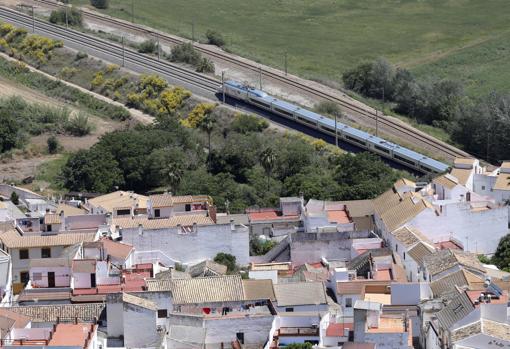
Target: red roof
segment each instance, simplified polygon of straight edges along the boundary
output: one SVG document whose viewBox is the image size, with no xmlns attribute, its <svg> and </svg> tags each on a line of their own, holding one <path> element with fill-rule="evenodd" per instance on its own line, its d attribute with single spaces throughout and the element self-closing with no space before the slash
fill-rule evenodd
<svg viewBox="0 0 510 349">
<path fill-rule="evenodd" d="M 384 269 L 382 270 L 377 270 L 374 274 L 374 280 L 383 281 L 387 281 L 392 280 L 391 271 L 388 269 Z"/>
<path fill-rule="evenodd" d="M 97 287 L 98 293 L 101 294 L 114 293 L 118 293 L 122 291 L 122 289 L 121 285 L 102 285 Z"/>
<path fill-rule="evenodd" d="M 448 241 L 443 241 L 435 243 L 435 247 L 436 247 L 442 250 L 447 249 L 459 250 L 463 250 L 463 248 L 454 242 L 450 240 Z"/>
<path fill-rule="evenodd" d="M 95 288 L 87 288 L 85 289 L 73 289 L 73 295 L 92 295 L 97 294 L 97 289 Z"/>
<path fill-rule="evenodd" d="M 267 221 L 278 220 L 297 219 L 300 217 L 296 215 L 281 215 L 281 212 L 277 210 L 271 209 L 261 209 L 261 210 L 253 212 L 248 212 L 248 216 L 250 221 Z"/>
<path fill-rule="evenodd" d="M 326 331 L 326 336 L 331 337 L 343 337 L 345 334 L 344 329 L 352 330 L 354 329 L 353 323 L 330 323 Z"/>
<path fill-rule="evenodd" d="M 79 347 L 83 348 L 88 346 L 88 342 L 97 328 L 97 326 L 93 324 L 57 324 L 54 332 L 49 343 L 49 346 L 60 346 Z"/>
<path fill-rule="evenodd" d="M 331 211 L 327 211 L 328 221 L 331 223 L 342 224 L 346 224 L 351 222 L 350 218 L 345 210 L 329 210 Z"/>
</svg>

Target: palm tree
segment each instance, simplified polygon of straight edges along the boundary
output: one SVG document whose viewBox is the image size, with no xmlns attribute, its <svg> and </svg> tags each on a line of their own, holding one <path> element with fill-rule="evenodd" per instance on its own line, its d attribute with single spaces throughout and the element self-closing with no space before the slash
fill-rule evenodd
<svg viewBox="0 0 510 349">
<path fill-rule="evenodd" d="M 206 114 L 208 115 L 205 115 L 201 122 L 200 121 L 199 127 L 202 131 L 206 132 L 208 136 L 208 154 L 207 158 L 208 168 L 210 164 L 211 148 L 211 139 L 212 131 L 214 130 L 214 126 L 216 121 L 214 118 L 211 114 Z"/>
<path fill-rule="evenodd" d="M 267 179 L 267 191 L 269 191 L 270 181 L 270 177 L 274 166 L 276 161 L 276 154 L 272 148 L 268 147 L 261 153 L 260 158 L 260 162 L 266 173 Z"/>
<path fill-rule="evenodd" d="M 183 175 L 183 171 L 181 167 L 176 163 L 174 162 L 170 162 L 164 169 L 164 173 L 173 193 L 177 193 L 177 188 L 181 180 Z"/>
</svg>

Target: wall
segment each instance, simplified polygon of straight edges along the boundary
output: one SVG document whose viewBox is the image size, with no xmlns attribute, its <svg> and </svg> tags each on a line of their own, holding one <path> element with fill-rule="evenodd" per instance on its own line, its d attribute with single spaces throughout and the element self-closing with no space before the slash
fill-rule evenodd
<svg viewBox="0 0 510 349">
<path fill-rule="evenodd" d="M 71 269 L 68 267 L 34 267 L 30 269 L 30 279 L 33 287 L 39 287 L 44 288 L 48 287 L 48 272 L 55 272 L 55 287 L 69 287 L 71 278 Z M 35 281 L 34 278 L 34 273 L 40 273 L 42 276 L 41 280 Z"/>
<path fill-rule="evenodd" d="M 376 343 L 376 349 L 410 349 L 407 342 L 408 334 L 406 333 L 365 333 L 364 338 L 366 342 Z"/>
<path fill-rule="evenodd" d="M 135 294 L 136 296 L 153 301 L 157 305 L 157 309 L 160 310 L 166 309 L 168 316 L 173 309 L 172 299 L 169 292 L 140 292 Z M 168 326 L 168 318 L 157 318 L 157 325 Z"/>
<path fill-rule="evenodd" d="M 479 212 L 472 212 L 466 203 L 461 203 L 457 204 L 451 204 L 443 206 L 442 214 L 439 216 L 427 214 L 419 214 L 408 224 L 419 229 L 428 237 L 435 241 L 442 240 L 446 240 L 450 235 L 455 238 L 461 241 L 466 251 L 485 254 L 494 253 L 501 237 L 505 236 L 508 232 L 508 209 L 505 207 L 491 209 Z"/>
<path fill-rule="evenodd" d="M 265 279 L 271 279 L 273 284 L 277 284 L 278 282 L 278 271 L 276 270 L 262 270 L 258 271 L 249 271 L 249 278 L 252 279 L 262 280 Z"/>
<path fill-rule="evenodd" d="M 335 260 L 336 259 L 341 259 L 350 260 L 352 240 L 348 239 L 339 239 L 337 240 L 314 240 L 292 241 L 291 246 L 291 260 L 293 264 L 300 265 L 306 263 L 315 262 L 319 261 L 323 258 Z"/>
<path fill-rule="evenodd" d="M 157 332 L 157 327 L 156 320 L 157 316 L 156 311 L 146 309 L 138 306 L 132 305 L 128 303 L 123 303 L 123 310 L 124 334 L 124 346 L 128 348 L 148 348 L 157 347 L 159 340 L 159 335 Z"/>
<path fill-rule="evenodd" d="M 91 286 L 91 274 L 89 273 L 73 273 L 73 288 L 78 288 L 76 289 L 85 288 L 90 288 Z"/>
<path fill-rule="evenodd" d="M 228 319 L 224 319 L 204 320 L 204 326 L 206 329 L 206 338 L 207 348 L 220 348 L 216 345 L 220 343 L 225 343 L 225 347 L 230 347 L 230 343 L 236 339 L 236 333 L 244 333 L 244 345 L 258 345 L 261 347 L 265 344 L 268 339 L 268 335 L 271 329 L 273 320 L 273 316 L 249 316 L 247 317 L 243 317 Z"/>
<path fill-rule="evenodd" d="M 89 229 L 93 229 L 105 224 L 106 224 L 106 215 L 102 214 L 96 215 L 89 214 L 91 215 L 65 216 L 65 228 L 63 225 L 62 230 L 70 230 Z"/>
<path fill-rule="evenodd" d="M 177 228 L 150 230 L 146 230 L 140 235 L 137 228 L 129 229 L 123 229 L 123 241 L 134 246 L 137 252 L 160 250 L 171 258 L 185 264 L 196 263 L 208 259 L 213 259 L 217 253 L 221 252 L 233 254 L 236 258 L 239 265 L 247 265 L 249 262 L 249 233 L 247 228 L 243 226 L 236 226 L 235 230 L 231 230 L 231 224 L 219 224 L 217 225 L 197 226 L 198 233 L 182 234 L 177 233 Z"/>
<path fill-rule="evenodd" d="M 122 293 L 116 294 L 111 294 L 107 296 L 106 312 L 107 320 L 107 331 L 108 337 L 113 337 L 117 338 L 124 335 L 124 331 L 123 310 Z"/>
<path fill-rule="evenodd" d="M 29 248 L 29 259 L 19 260 L 19 249 L 14 249 L 7 251 L 10 253 L 13 267 L 13 282 L 20 282 L 20 272 L 25 271 L 29 272 L 30 266 L 30 259 L 42 258 L 41 253 L 41 248 Z M 59 257 L 62 253 L 63 247 L 61 246 L 57 246 L 55 247 L 51 247 L 51 255 L 53 259 Z"/>
<path fill-rule="evenodd" d="M 391 283 L 391 305 L 416 305 L 420 303 L 423 298 L 421 296 L 423 284 L 428 284 L 426 283 Z"/>
<path fill-rule="evenodd" d="M 314 312 L 319 315 L 319 312 L 324 312 L 328 310 L 328 305 L 326 304 L 321 304 L 319 305 L 306 305 L 284 306 L 275 306 L 276 309 L 278 314 L 282 314 L 281 313 L 285 314 L 286 312 L 286 308 L 292 308 L 294 309 L 292 313 L 307 312 Z M 318 325 L 318 315 L 314 315 L 315 321 Z"/>
</svg>

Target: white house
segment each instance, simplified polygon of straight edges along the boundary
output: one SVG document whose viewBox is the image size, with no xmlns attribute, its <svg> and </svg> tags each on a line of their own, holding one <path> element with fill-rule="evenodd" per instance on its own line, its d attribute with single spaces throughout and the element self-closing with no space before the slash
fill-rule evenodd
<svg viewBox="0 0 510 349">
<path fill-rule="evenodd" d="M 2 250 L 0 250 L 0 296 L 1 304 L 9 304 L 12 300 L 12 267 L 11 258 L 9 254 Z"/>
</svg>

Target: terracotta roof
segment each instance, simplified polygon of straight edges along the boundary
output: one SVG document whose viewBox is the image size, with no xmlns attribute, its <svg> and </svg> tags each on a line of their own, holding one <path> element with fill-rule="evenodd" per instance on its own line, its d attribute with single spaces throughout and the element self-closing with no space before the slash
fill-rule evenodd
<svg viewBox="0 0 510 349">
<path fill-rule="evenodd" d="M 87 214 L 87 211 L 82 208 L 80 208 L 63 203 L 60 203 L 55 210 L 56 214 L 60 214 L 60 212 L 64 211 L 64 215 L 67 216 L 74 216 Z"/>
<path fill-rule="evenodd" d="M 212 201 L 211 197 L 204 195 L 199 195 L 191 196 L 193 195 L 178 196 L 174 196 L 170 194 L 160 194 L 156 195 L 150 195 L 149 199 L 153 208 L 170 207 L 174 206 L 176 204 L 184 204 L 201 203 L 206 202 L 211 203 Z"/>
<path fill-rule="evenodd" d="M 209 303 L 236 301 L 241 301 L 245 299 L 241 275 L 228 275 L 228 276 L 185 279 L 177 279 L 171 280 L 171 286 L 174 304 L 186 304 Z"/>
<path fill-rule="evenodd" d="M 438 184 L 446 188 L 451 189 L 452 189 L 459 184 L 458 179 L 454 177 L 451 175 L 446 175 L 446 174 L 437 177 L 433 179 L 433 183 Z"/>
<path fill-rule="evenodd" d="M 46 213 L 44 219 L 44 224 L 61 224 L 61 219 L 59 214 Z"/>
<path fill-rule="evenodd" d="M 118 260 L 126 260 L 135 248 L 131 245 L 115 241 L 108 239 L 102 239 L 101 242 L 106 250 L 107 254 Z"/>
<path fill-rule="evenodd" d="M 144 229 L 162 229 L 176 227 L 177 225 L 186 226 L 191 226 L 195 223 L 199 225 L 210 225 L 215 224 L 211 218 L 204 215 L 179 215 L 168 218 L 150 219 L 146 217 L 113 218 L 113 225 L 117 225 L 122 228 L 126 229 L 133 228 L 137 228 L 141 224 Z"/>
<path fill-rule="evenodd" d="M 104 208 L 108 212 L 113 212 L 117 208 L 137 207 L 141 209 L 147 208 L 148 197 L 134 193 L 123 191 L 118 191 L 107 194 L 88 200 L 88 204 L 95 207 L 100 207 Z"/>
<path fill-rule="evenodd" d="M 373 200 L 353 200 L 349 201 L 341 201 L 336 203 L 345 205 L 351 217 L 361 217 L 370 216 L 374 214 L 374 207 Z"/>
<path fill-rule="evenodd" d="M 227 266 L 220 264 L 210 260 L 206 260 L 199 263 L 188 268 L 187 272 L 191 277 L 206 276 L 212 276 L 225 275 L 227 272 Z M 207 275 L 212 274 L 214 275 Z"/>
<path fill-rule="evenodd" d="M 289 283 L 277 284 L 273 286 L 278 306 L 310 305 L 321 304 L 327 304 L 325 286 L 322 282 L 299 282 L 297 283 Z"/>
<path fill-rule="evenodd" d="M 365 286 L 386 286 L 391 284 L 387 281 L 383 281 L 370 279 L 363 279 L 361 280 L 355 280 L 347 282 L 337 282 L 336 289 L 337 294 L 344 295 L 359 295 L 364 296 L 365 292 Z"/>
<path fill-rule="evenodd" d="M 495 190 L 510 190 L 510 173 L 500 173 L 497 177 L 494 187 Z"/>
<path fill-rule="evenodd" d="M 51 339 L 48 344 L 49 347 L 75 347 L 82 348 L 86 347 L 88 340 L 93 337 L 94 332 L 97 330 L 97 325 L 91 324 L 70 324 L 68 323 L 64 324 L 60 323 L 56 325 L 55 329 L 52 334 Z"/>
<path fill-rule="evenodd" d="M 394 186 L 397 190 L 405 186 L 415 187 L 416 185 L 416 183 L 412 181 L 405 178 L 402 178 L 398 180 L 394 183 Z"/>
<path fill-rule="evenodd" d="M 422 266 L 425 257 L 432 254 L 435 250 L 427 244 L 423 243 L 424 242 L 420 242 L 417 244 L 408 251 L 408 255 L 417 263 Z"/>
<path fill-rule="evenodd" d="M 245 297 L 245 300 L 266 300 L 268 299 L 272 301 L 276 301 L 272 280 L 268 279 L 266 280 L 242 280 Z"/>
<path fill-rule="evenodd" d="M 466 185 L 469 178 L 473 171 L 472 169 L 467 169 L 453 168 L 450 173 L 450 175 L 456 178 L 460 184 L 461 184 L 465 186 Z"/>
<path fill-rule="evenodd" d="M 130 294 L 126 293 L 123 293 L 122 298 L 123 302 L 126 303 L 144 308 L 150 310 L 156 311 L 157 310 L 157 306 L 154 302 L 147 299 Z"/>
<path fill-rule="evenodd" d="M 402 201 L 402 197 L 393 187 L 377 197 L 373 201 L 374 207 L 374 211 L 380 215 L 381 215 L 389 209 L 396 206 Z"/>
<path fill-rule="evenodd" d="M 147 287 L 147 291 L 154 292 L 162 292 L 171 291 L 173 286 L 173 282 L 172 284 L 173 279 L 168 278 L 166 279 L 147 279 L 146 282 Z"/>
<path fill-rule="evenodd" d="M 8 231 L 0 234 L 0 239 L 8 249 L 13 249 L 39 247 L 64 246 L 68 246 L 87 241 L 93 241 L 96 236 L 96 231 L 89 230 L 85 231 L 69 233 L 61 233 L 54 235 L 47 235 L 43 236 L 39 235 L 29 235 L 23 236 L 14 229 Z"/>
<path fill-rule="evenodd" d="M 22 314 L 20 314 L 14 311 L 10 310 L 10 308 L 4 307 L 0 307 L 0 316 L 8 318 L 12 320 L 13 320 L 13 327 L 16 328 L 24 328 L 31 322 L 31 318 Z"/>
<path fill-rule="evenodd" d="M 343 224 L 350 223 L 351 221 L 346 211 L 344 210 L 328 210 L 327 213 L 328 220 L 330 223 Z"/>
<path fill-rule="evenodd" d="M 451 268 L 459 264 L 470 270 L 485 273 L 485 269 L 475 254 L 458 250 L 451 250 L 440 250 L 424 258 L 424 264 L 431 276 L 433 276 Z"/>
<path fill-rule="evenodd" d="M 329 337 L 344 337 L 345 335 L 345 330 L 348 330 L 353 331 L 354 329 L 354 324 L 352 323 L 330 323 L 326 330 L 326 336 Z"/>
<path fill-rule="evenodd" d="M 294 220 L 298 220 L 300 216 L 296 215 L 281 215 L 279 211 L 274 209 L 261 209 L 257 211 L 247 211 L 248 216 L 250 221 L 273 221 Z"/>
</svg>

